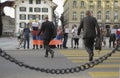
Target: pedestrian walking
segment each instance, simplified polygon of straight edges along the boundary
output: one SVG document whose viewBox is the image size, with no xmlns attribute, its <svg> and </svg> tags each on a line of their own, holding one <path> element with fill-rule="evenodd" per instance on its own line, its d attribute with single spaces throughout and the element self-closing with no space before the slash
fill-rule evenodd
<svg viewBox="0 0 120 78">
<path fill-rule="evenodd" d="M 45 22 L 43 22 L 41 26 L 40 31 L 38 34 L 39 36 L 41 32 L 43 33 L 43 37 L 44 43 L 43 41 L 44 44 L 45 50 L 46 48 L 45 57 L 48 57 L 49 53 L 48 55 L 49 52 L 51 54 L 51 58 L 55 57 L 54 56 L 54 52 L 49 46 L 50 41 L 56 37 L 55 32 L 56 30 L 54 25 L 52 21 L 51 23 L 48 19 L 50 18 L 46 17 L 45 18 Z"/>
<path fill-rule="evenodd" d="M 94 49 L 94 44 L 96 36 L 100 37 L 100 29 L 97 22 L 96 18 L 95 18 L 92 16 L 90 11 L 86 11 L 86 17 L 85 17 L 81 20 L 80 25 L 78 29 L 78 33 L 76 34 L 80 35 L 81 29 L 83 29 L 83 38 L 85 47 L 87 52 L 88 52 L 89 56 L 89 61 L 92 61 L 93 60 L 94 52 L 93 53 Z M 96 32 L 97 30 L 97 34 Z"/>
<path fill-rule="evenodd" d="M 23 46 L 25 50 L 26 48 L 26 42 L 27 44 L 27 49 L 29 49 L 29 44 L 30 46 L 29 42 L 30 44 L 30 32 L 29 25 L 26 25 L 23 30 L 24 40 L 24 46 Z"/>
</svg>

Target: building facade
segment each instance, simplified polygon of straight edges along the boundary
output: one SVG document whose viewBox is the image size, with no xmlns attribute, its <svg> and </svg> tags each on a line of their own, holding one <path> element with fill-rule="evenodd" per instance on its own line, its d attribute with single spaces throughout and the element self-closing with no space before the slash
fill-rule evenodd
<svg viewBox="0 0 120 78">
<path fill-rule="evenodd" d="M 96 17 L 98 22 L 100 26 L 104 26 L 106 28 L 110 28 L 110 26 L 114 24 L 114 25 L 116 28 L 120 26 L 120 7 L 119 3 L 120 5 L 120 0 L 65 0 L 64 3 L 63 8 L 64 6 L 64 13 L 63 11 L 64 21 L 64 25 L 69 25 L 67 26 L 72 27 L 73 24 L 74 26 L 74 24 L 78 26 L 82 18 L 85 17 L 85 14 L 87 10 L 90 10 L 91 11 L 93 16 Z"/>
<path fill-rule="evenodd" d="M 15 30 L 17 30 L 14 32 L 18 32 L 19 28 L 20 29 L 22 30 L 26 24 L 30 23 L 28 22 L 36 21 L 36 20 L 40 23 L 42 23 L 43 22 L 45 17 L 48 16 L 50 21 L 54 21 L 55 16 L 54 14 L 54 10 L 55 10 L 57 6 L 56 4 L 51 1 L 53 0 L 16 0 L 15 13 L 15 26 L 16 24 L 15 28 L 16 26 Z"/>
<path fill-rule="evenodd" d="M 14 36 L 15 26 L 15 19 L 10 17 L 11 16 L 5 16 L 7 15 L 3 16 L 2 17 L 3 29 L 3 34 L 1 35 L 6 36 Z"/>
</svg>

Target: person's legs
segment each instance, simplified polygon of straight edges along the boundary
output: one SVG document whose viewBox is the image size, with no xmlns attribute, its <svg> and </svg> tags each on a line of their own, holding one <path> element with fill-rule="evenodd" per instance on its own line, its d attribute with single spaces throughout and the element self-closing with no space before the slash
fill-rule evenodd
<svg viewBox="0 0 120 78">
<path fill-rule="evenodd" d="M 115 48 L 115 41 L 113 41 L 112 46 L 113 44 L 113 48 Z"/>
<path fill-rule="evenodd" d="M 73 39 L 75 38 L 71 38 L 71 48 L 73 48 Z"/>
<path fill-rule="evenodd" d="M 76 48 L 77 43 L 77 39 L 75 37 L 74 39 L 74 46 L 75 44 L 74 48 Z"/>
<path fill-rule="evenodd" d="M 77 47 L 78 49 L 79 43 L 79 39 L 78 37 L 76 41 Z"/>
<path fill-rule="evenodd" d="M 66 34 L 68 33 L 64 34 L 64 39 L 63 44 L 63 48 L 67 48 L 66 43 L 67 45 L 68 34 Z"/>
<path fill-rule="evenodd" d="M 27 40 L 27 49 L 29 49 L 29 37 Z"/>
<path fill-rule="evenodd" d="M 54 52 L 49 46 L 49 44 L 50 40 L 44 40 L 44 45 L 46 50 L 45 57 L 48 57 L 48 52 L 51 54 L 51 58 L 55 57 L 54 56 Z"/>
<path fill-rule="evenodd" d="M 26 41 L 28 40 L 24 39 L 24 50 L 26 47 Z"/>
<path fill-rule="evenodd" d="M 93 60 L 94 52 L 93 54 L 94 42 L 94 38 L 87 38 L 83 40 L 85 41 L 84 42 L 87 53 L 88 51 L 89 57 L 89 61 L 92 61 Z"/>
<path fill-rule="evenodd" d="M 109 41 L 109 48 L 111 48 L 111 41 Z"/>
</svg>

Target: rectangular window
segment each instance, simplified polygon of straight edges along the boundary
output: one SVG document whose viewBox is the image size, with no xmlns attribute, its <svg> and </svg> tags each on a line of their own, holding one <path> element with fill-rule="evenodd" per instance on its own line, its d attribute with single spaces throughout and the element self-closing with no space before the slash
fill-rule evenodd
<svg viewBox="0 0 120 78">
<path fill-rule="evenodd" d="M 18 9 L 22 12 L 26 12 L 26 7 L 21 7 Z"/>
<path fill-rule="evenodd" d="M 73 15 L 72 20 L 77 20 L 77 13 L 75 12 L 73 12 Z"/>
<path fill-rule="evenodd" d="M 46 19 L 44 18 L 48 16 L 49 15 L 42 15 L 42 20 Z"/>
<path fill-rule="evenodd" d="M 36 0 L 36 4 L 41 4 L 41 0 Z"/>
<path fill-rule="evenodd" d="M 34 8 L 34 12 L 40 12 L 40 8 Z"/>
<path fill-rule="evenodd" d="M 118 6 L 118 1 L 115 1 L 114 3 L 114 7 L 117 8 Z"/>
<path fill-rule="evenodd" d="M 19 19 L 22 20 L 26 20 L 26 15 L 24 14 L 20 14 L 20 15 Z"/>
<path fill-rule="evenodd" d="M 110 2 L 108 1 L 106 1 L 106 7 L 109 8 L 110 6 Z"/>
<path fill-rule="evenodd" d="M 29 12 L 33 12 L 33 8 L 31 7 L 29 7 Z"/>
<path fill-rule="evenodd" d="M 35 20 L 36 20 L 36 15 L 32 15 L 32 19 Z"/>
<path fill-rule="evenodd" d="M 84 1 L 81 1 L 80 7 L 84 7 Z"/>
<path fill-rule="evenodd" d="M 48 8 L 42 8 L 42 12 L 48 12 Z"/>
<path fill-rule="evenodd" d="M 29 4 L 33 4 L 33 0 L 29 0 Z"/>
<path fill-rule="evenodd" d="M 39 14 L 37 15 L 36 16 L 36 20 L 40 20 L 40 18 L 41 18 Z"/>
<path fill-rule="evenodd" d="M 95 7 L 93 5 L 93 1 L 90 1 L 90 3 L 89 7 L 91 8 Z"/>
<path fill-rule="evenodd" d="M 74 0 L 73 3 L 73 8 L 76 8 L 77 6 L 77 1 Z"/>
<path fill-rule="evenodd" d="M 98 7 L 101 7 L 101 1 L 99 0 L 98 3 Z"/>
<path fill-rule="evenodd" d="M 28 20 L 32 20 L 32 14 L 29 14 L 28 16 Z"/>
<path fill-rule="evenodd" d="M 26 23 L 24 22 L 20 22 L 19 25 L 20 28 L 24 28 L 26 25 Z"/>
</svg>

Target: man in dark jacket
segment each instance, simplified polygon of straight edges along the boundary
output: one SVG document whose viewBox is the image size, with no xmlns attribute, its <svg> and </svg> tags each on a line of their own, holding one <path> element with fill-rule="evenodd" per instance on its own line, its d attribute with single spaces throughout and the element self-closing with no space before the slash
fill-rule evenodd
<svg viewBox="0 0 120 78">
<path fill-rule="evenodd" d="M 78 29 L 78 35 L 80 35 L 81 30 L 83 27 L 83 34 L 84 44 L 87 51 L 89 55 L 89 61 L 92 61 L 93 60 L 94 52 L 93 53 L 94 47 L 94 40 L 96 37 L 96 28 L 97 30 L 97 36 L 100 37 L 100 29 L 97 22 L 96 18 L 95 18 L 92 16 L 91 15 L 90 11 L 87 11 L 86 13 L 86 17 L 84 17 L 81 21 L 80 25 Z"/>
<path fill-rule="evenodd" d="M 27 49 L 29 49 L 30 36 L 30 30 L 28 25 L 24 27 L 26 28 L 23 29 L 24 39 L 24 50 L 26 47 L 26 41 L 27 43 Z"/>
<path fill-rule="evenodd" d="M 46 50 L 45 57 L 48 57 L 48 53 L 52 54 L 51 55 L 51 58 L 55 57 L 54 56 L 54 52 L 49 46 L 50 41 L 53 39 L 53 31 L 55 30 L 55 26 L 54 26 L 53 22 L 48 21 L 48 17 L 45 17 L 45 19 L 46 21 L 42 23 L 40 31 L 38 34 L 39 35 L 42 31 L 43 35 L 44 45 Z"/>
</svg>

